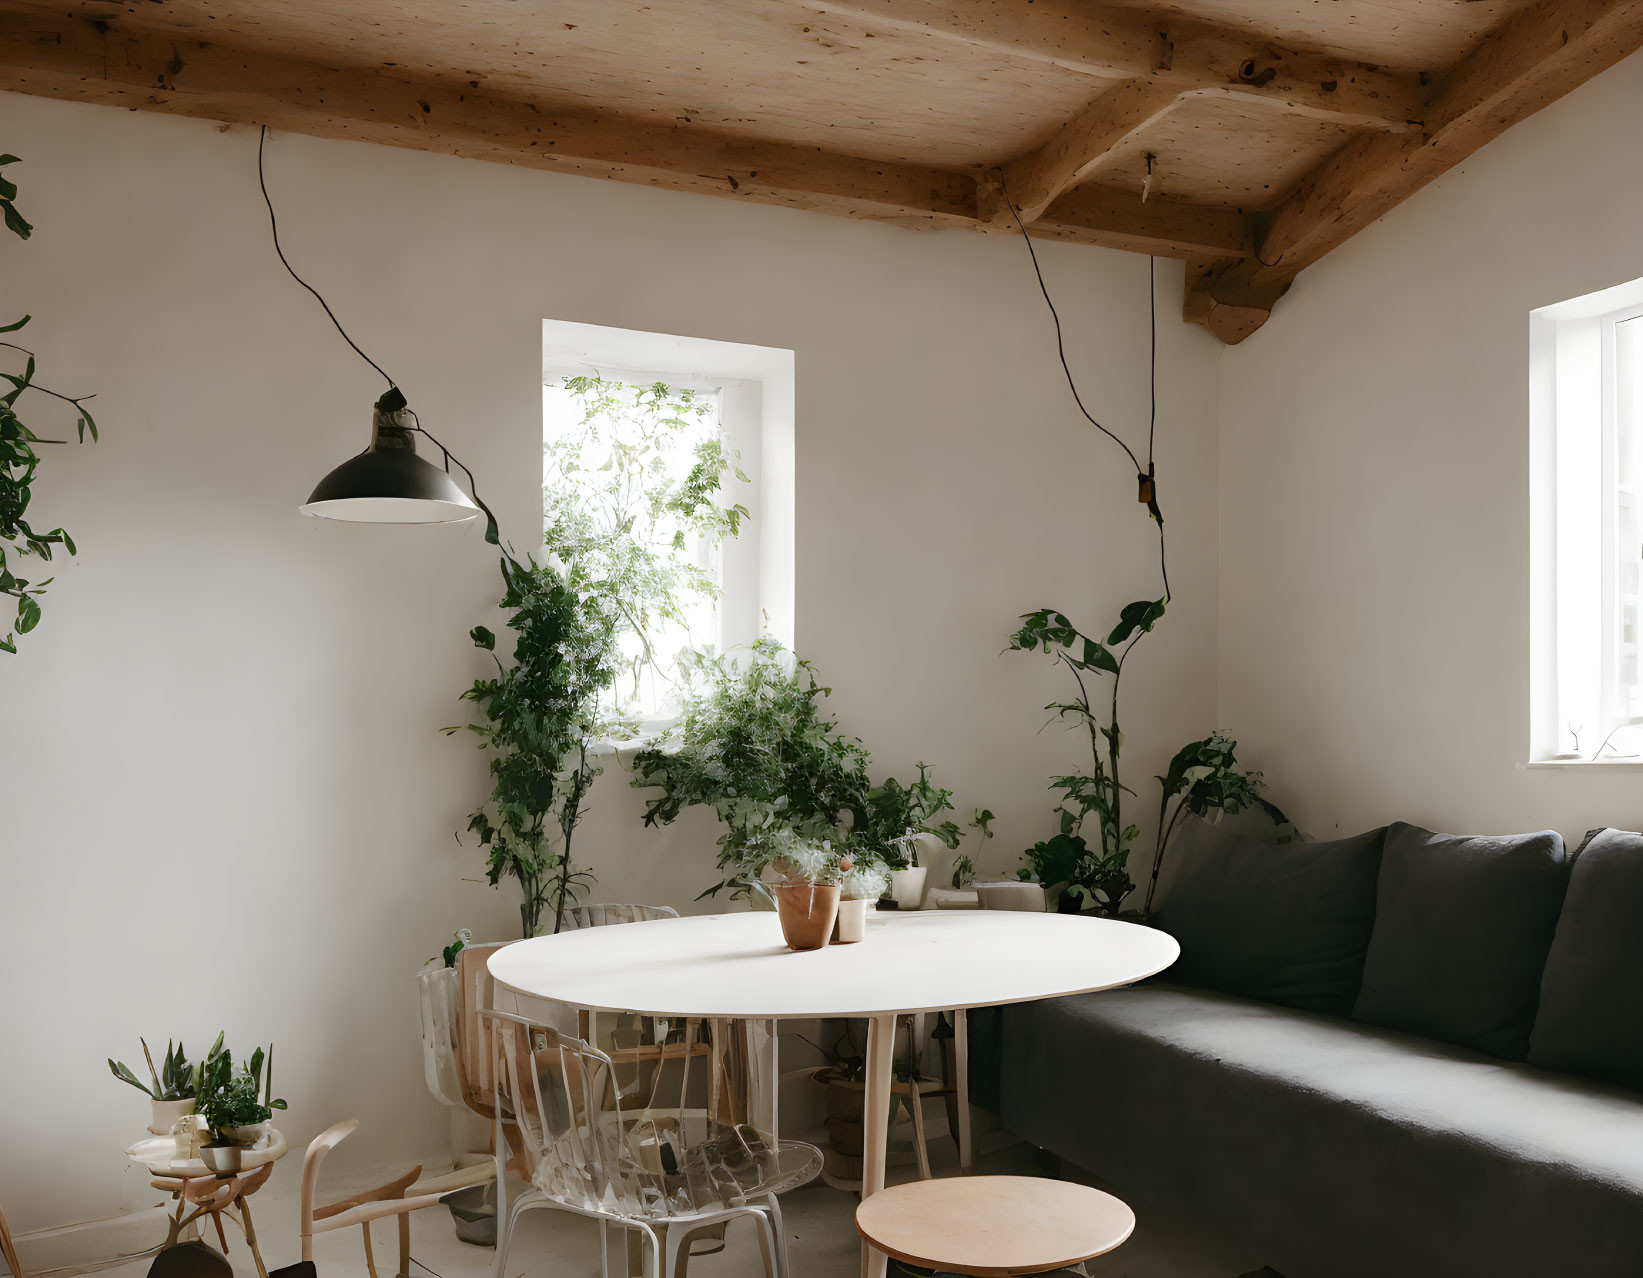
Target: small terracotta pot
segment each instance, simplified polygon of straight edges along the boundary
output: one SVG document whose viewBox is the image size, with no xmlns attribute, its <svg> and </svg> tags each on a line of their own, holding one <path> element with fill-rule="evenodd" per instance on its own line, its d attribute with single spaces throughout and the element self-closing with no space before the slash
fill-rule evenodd
<svg viewBox="0 0 1643 1278">
<path fill-rule="evenodd" d="M 873 903 L 864 899 L 841 899 L 838 905 L 837 916 L 831 938 L 831 944 L 848 944 L 864 940 L 868 908 Z"/>
<path fill-rule="evenodd" d="M 840 891 L 837 886 L 818 886 L 801 884 L 776 886 L 773 890 L 784 938 L 792 950 L 811 950 L 824 947 L 831 936 L 838 913 Z"/>
</svg>

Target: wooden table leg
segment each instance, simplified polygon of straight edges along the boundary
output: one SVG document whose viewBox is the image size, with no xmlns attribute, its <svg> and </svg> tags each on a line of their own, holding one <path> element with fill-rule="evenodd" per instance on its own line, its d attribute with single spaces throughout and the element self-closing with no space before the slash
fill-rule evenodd
<svg viewBox="0 0 1643 1278">
<path fill-rule="evenodd" d="M 238 1204 L 241 1227 L 249 1250 L 254 1260 L 259 1278 L 268 1278 L 268 1272 L 261 1256 L 254 1226 L 249 1208 L 248 1196 L 241 1194 Z"/>
<path fill-rule="evenodd" d="M 956 1141 L 958 1148 L 961 1174 L 972 1174 L 976 1168 L 969 1091 L 967 1011 L 959 1008 L 954 1013 L 954 1074 L 953 1085 L 957 1091 L 955 1108 L 957 1123 Z"/>
<path fill-rule="evenodd" d="M 893 1069 L 896 1017 L 892 1015 L 869 1018 L 864 1081 L 864 1133 L 861 1193 L 864 1199 L 884 1188 L 887 1153 L 889 1112 L 893 1085 Z M 862 1240 L 862 1278 L 886 1278 L 887 1257 Z"/>
</svg>

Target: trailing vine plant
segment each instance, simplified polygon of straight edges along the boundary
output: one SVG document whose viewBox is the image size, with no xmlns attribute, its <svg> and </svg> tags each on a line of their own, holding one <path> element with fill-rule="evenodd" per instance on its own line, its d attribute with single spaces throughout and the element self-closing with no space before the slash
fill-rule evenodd
<svg viewBox="0 0 1643 1278">
<path fill-rule="evenodd" d="M 96 422 L 84 403 L 93 396 L 68 396 L 34 382 L 35 354 L 14 342 L 0 340 L 0 347 L 25 359 L 21 373 L 0 372 L 11 389 L 0 396 L 0 594 L 15 600 L 15 612 L 0 639 L 0 650 L 15 654 L 17 637 L 35 629 L 41 618 L 39 599 L 53 578 L 31 579 L 17 575 L 18 560 L 31 555 L 49 562 L 59 546 L 71 556 L 76 554 L 75 542 L 63 527 L 43 532 L 34 528 L 26 517 L 41 459 L 34 446 L 38 444 L 59 444 L 66 441 L 43 438 L 21 420 L 16 408 L 21 397 L 31 391 L 69 404 L 77 412 L 76 434 L 81 443 L 89 431 L 94 442 L 99 436 Z M 16 185 L 0 172 L 0 204 L 6 228 L 21 239 L 28 239 L 33 228 L 15 207 Z M 16 333 L 27 325 L 32 317 L 28 315 L 0 327 L 0 334 Z M 17 156 L 0 154 L 0 167 L 19 162 Z"/>
<path fill-rule="evenodd" d="M 1124 795 L 1135 793 L 1119 779 L 1123 736 L 1118 719 L 1120 685 L 1125 664 L 1141 637 L 1152 632 L 1171 602 L 1164 522 L 1159 502 L 1155 453 L 1157 413 L 1157 335 L 1155 259 L 1149 257 L 1150 404 L 1145 464 L 1123 438 L 1092 415 L 1083 402 L 1067 358 L 1062 326 L 1030 237 L 1000 177 L 1000 189 L 1022 235 L 1042 295 L 1051 314 L 1061 366 L 1077 409 L 1094 428 L 1121 449 L 1136 471 L 1138 499 L 1157 526 L 1161 596 L 1128 604 L 1102 640 L 1084 634 L 1059 610 L 1046 608 L 1021 616 L 1022 626 L 1009 638 L 1010 650 L 1048 652 L 1071 673 L 1079 689 L 1073 700 L 1045 707 L 1087 735 L 1090 751 L 1089 771 L 1053 778 L 1050 789 L 1060 792 L 1058 834 L 1026 851 L 1022 877 L 1035 877 L 1057 895 L 1059 909 L 1117 915 L 1134 887 L 1127 862 L 1140 829 L 1124 818 Z M 1182 810 L 1206 817 L 1259 804 L 1280 824 L 1288 824 L 1281 811 L 1260 797 L 1261 776 L 1237 769 L 1234 740 L 1218 732 L 1180 749 L 1160 782 L 1162 793 L 1153 862 L 1141 914 L 1150 918 L 1165 844 Z M 1085 838 L 1085 823 L 1093 813 L 1097 828 L 1095 847 Z M 1092 685 L 1105 677 L 1112 681 L 1098 702 Z M 1154 157 L 1146 156 L 1149 175 Z"/>
</svg>

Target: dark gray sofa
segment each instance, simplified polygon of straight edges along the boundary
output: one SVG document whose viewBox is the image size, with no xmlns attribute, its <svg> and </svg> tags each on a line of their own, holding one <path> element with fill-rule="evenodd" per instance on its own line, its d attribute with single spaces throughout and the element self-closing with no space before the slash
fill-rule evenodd
<svg viewBox="0 0 1643 1278">
<path fill-rule="evenodd" d="M 1188 910 L 1182 965 L 1197 987 L 1164 979 L 1127 989 L 1003 1009 L 977 1036 L 984 1043 L 997 1033 L 998 1073 L 976 1080 L 980 1098 L 996 1088 L 998 1111 L 1009 1130 L 1100 1177 L 1145 1214 L 1148 1204 L 1186 1215 L 1248 1250 L 1288 1278 L 1636 1278 L 1643 1273 L 1643 1092 L 1364 1021 L 1365 1009 L 1396 1022 L 1397 955 L 1367 946 L 1376 999 L 1356 975 L 1357 995 L 1327 1011 L 1306 1010 L 1201 986 L 1219 970 L 1203 950 L 1227 943 L 1194 923 Z M 1638 1082 L 1643 1064 L 1643 972 L 1593 972 L 1594 937 L 1608 929 L 1592 916 L 1593 901 L 1626 930 L 1617 959 L 1612 936 L 1595 951 L 1611 967 L 1642 960 L 1643 912 L 1643 837 L 1614 838 L 1607 862 L 1593 854 L 1580 909 L 1573 888 L 1557 943 L 1519 940 L 1512 953 L 1543 944 L 1531 973 L 1567 1020 L 1589 994 L 1610 1001 L 1572 1037 L 1562 1025 L 1541 1034 L 1548 1012 L 1514 1040 L 1508 1021 L 1476 1029 L 1477 1011 L 1490 1005 L 1487 976 L 1466 971 L 1467 914 L 1486 926 L 1513 913 L 1507 897 L 1462 880 L 1463 895 L 1433 916 L 1439 956 L 1462 968 L 1451 992 L 1463 1030 L 1514 1056 L 1566 1060 L 1586 1073 Z M 1328 1003 L 1343 992 L 1296 986 L 1294 956 L 1262 950 L 1279 924 L 1223 877 L 1229 861 L 1213 849 L 1214 894 L 1249 927 L 1248 944 L 1228 950 L 1240 980 L 1283 990 L 1288 1002 Z M 1559 839 L 1554 854 L 1508 849 L 1557 918 L 1569 872 Z M 1408 921 L 1389 838 L 1373 938 Z M 1438 961 L 1415 982 L 1420 1015 L 1439 1016 L 1445 980 Z M 1392 827 L 1418 866 L 1441 861 L 1454 847 L 1432 854 L 1413 827 Z M 1421 899 L 1442 901 L 1445 888 L 1422 883 Z M 1293 918 L 1304 895 L 1271 907 Z M 1331 953 L 1330 981 L 1340 978 L 1339 953 Z M 1342 892 L 1314 894 L 1339 904 Z"/>
</svg>

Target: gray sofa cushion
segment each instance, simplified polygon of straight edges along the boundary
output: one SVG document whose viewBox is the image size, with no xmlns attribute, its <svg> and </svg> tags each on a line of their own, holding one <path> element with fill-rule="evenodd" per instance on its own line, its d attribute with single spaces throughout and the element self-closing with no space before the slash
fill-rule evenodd
<svg viewBox="0 0 1643 1278">
<path fill-rule="evenodd" d="M 1643 1100 L 1625 1092 L 1388 1030 L 1163 983 L 1005 1008 L 1002 1117 L 1009 1129 L 1096 1174 L 1131 1202 L 1184 1212 L 1290 1278 L 1550 1278 L 1637 1278 L 1643 1253 Z"/>
<path fill-rule="evenodd" d="M 1280 844 L 1226 831 L 1194 819 L 1171 842 L 1168 887 L 1154 915 L 1157 926 L 1175 936 L 1183 952 L 1170 974 L 1172 980 L 1307 1010 L 1349 1014 L 1358 994 L 1373 922 L 1384 828 L 1337 842 Z"/>
<path fill-rule="evenodd" d="M 1568 888 L 1542 978 L 1539 1009 L 1530 1042 L 1529 1059 L 1537 1064 L 1643 1089 L 1643 834 L 1609 829 L 1591 833 L 1574 859 Z"/>
<path fill-rule="evenodd" d="M 1554 832 L 1498 837 L 1443 835 L 1400 822 L 1389 827 L 1380 868 L 1376 922 L 1365 961 L 1362 990 L 1352 1013 L 1357 1020 L 1427 1036 L 1510 1059 L 1524 1060 L 1537 1007 L 1542 973 L 1566 887 L 1568 863 L 1561 837 Z"/>
</svg>

